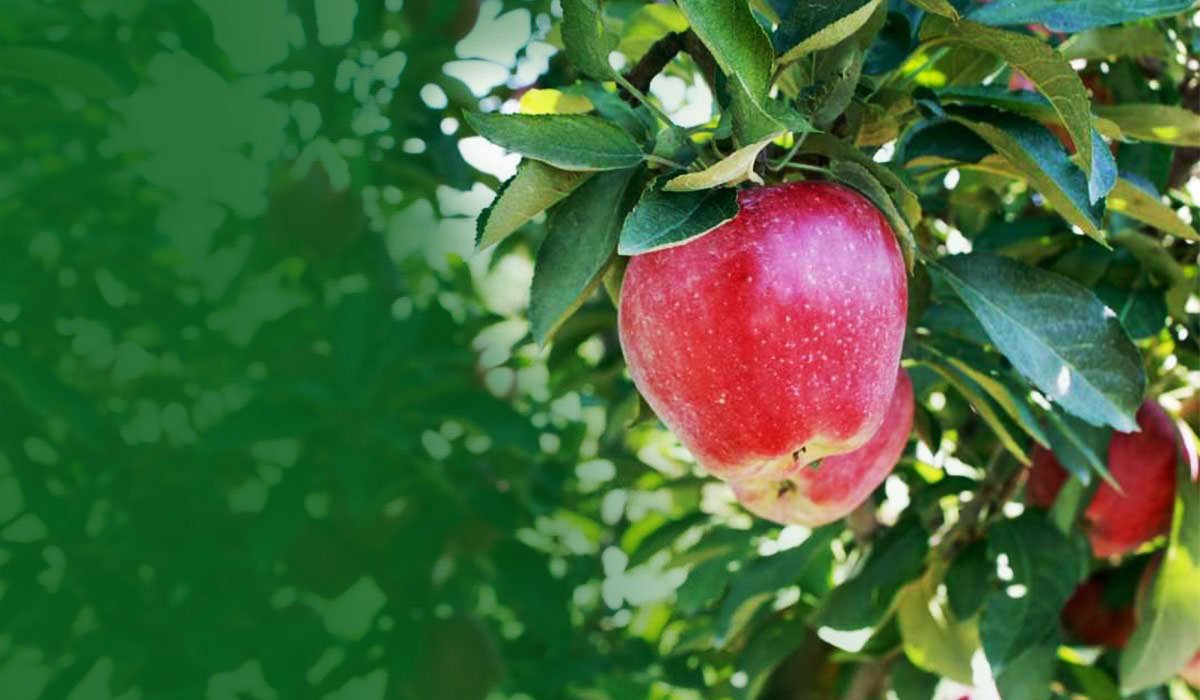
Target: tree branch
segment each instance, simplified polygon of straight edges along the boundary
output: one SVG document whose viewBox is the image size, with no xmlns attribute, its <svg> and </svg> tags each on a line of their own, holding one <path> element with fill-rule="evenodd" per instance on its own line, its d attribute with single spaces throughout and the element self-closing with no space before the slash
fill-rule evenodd
<svg viewBox="0 0 1200 700">
<path fill-rule="evenodd" d="M 952 560 L 962 548 L 980 534 L 987 524 L 1015 494 L 1027 473 L 1027 468 L 1007 457 L 1002 446 L 998 446 L 987 468 L 987 473 L 973 499 L 963 508 L 958 520 L 944 536 L 935 548 L 935 554 L 945 560 Z"/>
<path fill-rule="evenodd" d="M 680 32 L 673 32 L 656 41 L 634 66 L 623 77 L 634 87 L 642 93 L 646 93 L 654 77 L 658 75 L 685 46 L 685 34 Z M 619 88 L 619 94 L 622 99 L 632 104 L 636 103 L 636 97 L 624 88 Z"/>
</svg>

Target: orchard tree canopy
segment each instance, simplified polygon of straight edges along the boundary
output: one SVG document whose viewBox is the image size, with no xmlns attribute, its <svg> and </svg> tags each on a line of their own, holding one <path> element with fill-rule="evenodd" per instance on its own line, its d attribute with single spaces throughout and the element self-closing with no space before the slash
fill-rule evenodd
<svg viewBox="0 0 1200 700">
<path fill-rule="evenodd" d="M 1195 699 L 1200 697 L 1200 232 L 1200 10 L 1194 0 L 254 0 L 4 0 L 0 13 L 0 699 L 412 700 Z"/>
</svg>

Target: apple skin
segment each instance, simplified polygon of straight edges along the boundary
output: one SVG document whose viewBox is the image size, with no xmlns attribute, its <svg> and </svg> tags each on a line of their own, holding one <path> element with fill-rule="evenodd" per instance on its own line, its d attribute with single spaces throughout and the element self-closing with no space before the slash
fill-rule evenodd
<svg viewBox="0 0 1200 700">
<path fill-rule="evenodd" d="M 893 392 L 906 322 L 907 288 L 904 266 L 895 236 L 881 213 L 860 193 L 838 184 L 819 182 L 799 182 L 739 192 L 740 214 L 703 236 L 678 246 L 632 257 L 622 284 L 619 318 L 620 339 L 633 381 L 656 413 L 709 472 L 722 479 L 770 478 L 792 467 L 859 448 L 879 428 Z"/>
<path fill-rule="evenodd" d="M 730 482 L 735 494 L 744 507 L 761 517 L 784 524 L 797 524 L 814 527 L 834 521 L 846 516 L 868 498 L 893 469 L 902 454 L 912 429 L 914 407 L 912 383 L 906 372 L 900 370 L 893 396 L 882 425 L 866 443 L 854 451 L 825 458 L 816 468 L 806 465 L 793 466 L 781 476 Z"/>
<path fill-rule="evenodd" d="M 1064 628 L 1076 639 L 1085 644 L 1120 649 L 1126 645 L 1136 625 L 1136 617 L 1133 601 L 1129 600 L 1114 605 L 1107 592 L 1113 576 L 1111 571 L 1102 570 L 1095 573 L 1076 588 L 1061 611 L 1061 620 Z"/>
<path fill-rule="evenodd" d="M 1179 436 L 1169 417 L 1154 400 L 1146 400 L 1136 414 L 1140 433 L 1114 433 L 1108 449 L 1108 471 L 1124 491 L 1124 496 L 1106 482 L 1101 482 L 1082 516 L 1095 556 L 1102 558 L 1128 553 L 1150 539 L 1167 531 L 1171 521 L 1175 489 L 1175 471 Z M 1031 505 L 1048 508 L 1052 505 L 1068 475 L 1050 450 L 1035 445 L 1026 494 Z"/>
</svg>

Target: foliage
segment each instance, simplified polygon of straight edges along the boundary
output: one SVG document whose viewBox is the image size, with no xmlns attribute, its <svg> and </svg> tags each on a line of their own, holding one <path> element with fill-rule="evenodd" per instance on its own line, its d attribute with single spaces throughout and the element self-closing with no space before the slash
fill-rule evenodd
<svg viewBox="0 0 1200 700">
<path fill-rule="evenodd" d="M 0 6 L 0 622 L 0 697 L 8 698 L 399 698 L 410 699 L 929 697 L 966 683 L 1006 698 L 1093 697 L 1195 698 L 1172 674 L 1200 639 L 1196 485 L 1182 458 L 1173 531 L 1124 562 L 1088 560 L 1077 520 L 1112 429 L 1128 429 L 1145 395 L 1200 429 L 1197 268 L 1200 28 L 1189 2 L 762 1 L 650 3 L 631 0 L 263 0 L 256 2 L 137 0 L 9 0 Z M 754 519 L 693 463 L 640 399 L 623 368 L 614 308 L 625 257 L 692 240 L 737 214 L 736 188 L 800 178 L 837 179 L 866 193 L 893 223 L 910 263 L 910 318 L 904 358 L 918 397 L 916 430 L 895 472 L 860 514 L 812 532 Z M 1057 607 L 1090 569 L 1141 567 L 1159 549 L 1165 561 L 1140 603 L 1142 624 L 1126 652 L 1080 649 L 1054 623 Z M 1023 506 L 1020 484 L 1032 442 L 1051 445 L 1074 477 L 1050 513 Z"/>
</svg>

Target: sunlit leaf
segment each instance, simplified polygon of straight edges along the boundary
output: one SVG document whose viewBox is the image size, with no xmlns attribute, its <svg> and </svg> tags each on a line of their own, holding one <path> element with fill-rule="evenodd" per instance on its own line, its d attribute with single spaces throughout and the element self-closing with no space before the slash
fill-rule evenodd
<svg viewBox="0 0 1200 700">
<path fill-rule="evenodd" d="M 514 177 L 504 183 L 495 200 L 478 218 L 476 246 L 479 251 L 499 242 L 518 229 L 525 223 L 567 196 L 591 175 L 585 172 L 561 170 L 535 160 L 523 160 Z"/>
<path fill-rule="evenodd" d="M 775 34 L 774 42 L 776 51 L 781 54 L 780 61 L 786 63 L 812 52 L 834 46 L 859 30 L 871 17 L 882 0 L 839 0 L 835 2 L 818 2 L 811 0 L 773 0 L 772 4 L 780 18 L 780 25 Z"/>
<path fill-rule="evenodd" d="M 1187 109 L 1171 105 L 1130 103 L 1130 104 L 1099 106 L 1095 109 L 1097 114 L 1116 123 L 1124 134 L 1130 137 L 1146 141 L 1166 143 L 1171 145 L 1196 147 L 1200 146 L 1200 115 Z"/>
<path fill-rule="evenodd" d="M 996 29 L 966 20 L 954 23 L 939 17 L 930 17 L 922 26 L 921 35 L 930 46 L 946 42 L 971 46 L 997 55 L 1019 70 L 1048 98 L 1061 119 L 1084 162 L 1092 163 L 1091 111 L 1089 97 L 1078 75 L 1063 56 L 1045 43 L 1034 37 Z"/>
<path fill-rule="evenodd" d="M 613 170 L 627 168 L 637 165 L 645 158 L 642 150 L 626 131 L 610 121 L 590 115 L 508 115 L 489 113 L 468 112 L 464 114 L 467 123 L 483 137 L 507 149 L 564 170 L 582 171 Z"/>
<path fill-rule="evenodd" d="M 1128 693 L 1163 683 L 1188 664 L 1200 644 L 1200 596 L 1195 595 L 1200 583 L 1200 488 L 1181 459 L 1178 467 L 1173 519 L 1167 549 L 1149 587 L 1138 603 L 1138 624 L 1120 658 L 1120 683 L 1123 692 Z"/>
<path fill-rule="evenodd" d="M 621 227 L 621 216 L 628 187 L 634 175 L 633 171 L 625 170 L 596 175 L 580 186 L 551 212 L 547 225 L 548 233 L 537 254 L 530 298 L 529 316 L 534 337 L 543 346 L 560 325 L 579 307 L 599 284 L 605 269 L 615 254 Z"/>
<path fill-rule="evenodd" d="M 995 346 L 1043 393 L 1092 425 L 1108 425 L 1125 432 L 1136 430 L 1135 414 L 1142 401 L 1146 382 L 1140 356 L 1113 313 L 1087 289 L 1066 278 L 1009 259 L 986 254 L 949 256 L 935 267 L 982 324 Z"/>
</svg>

